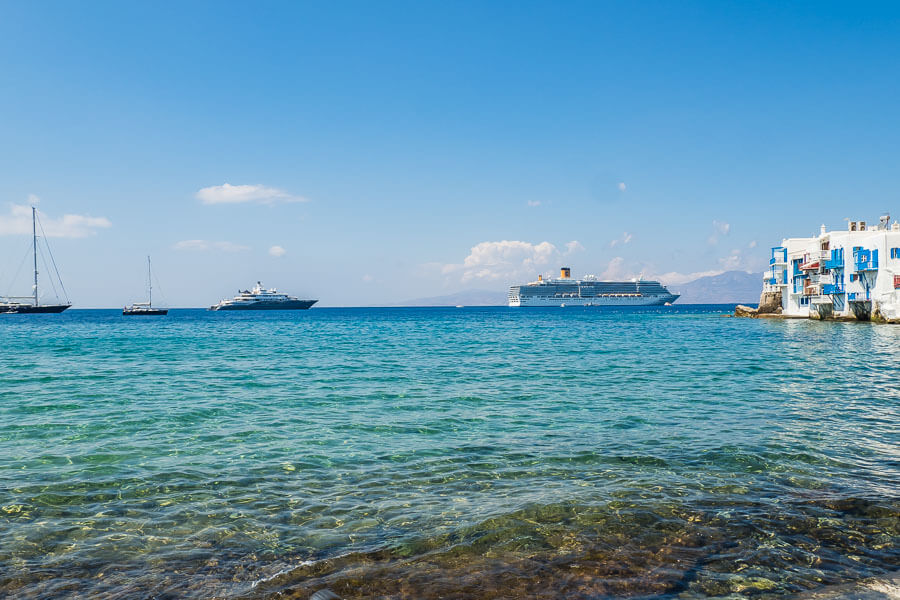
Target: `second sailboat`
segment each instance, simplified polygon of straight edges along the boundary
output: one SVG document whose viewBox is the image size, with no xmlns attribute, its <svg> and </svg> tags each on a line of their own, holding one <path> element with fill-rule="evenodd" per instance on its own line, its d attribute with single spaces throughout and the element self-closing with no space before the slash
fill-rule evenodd
<svg viewBox="0 0 900 600">
<path fill-rule="evenodd" d="M 154 308 L 152 305 L 152 276 L 150 256 L 147 257 L 148 267 L 148 301 L 134 303 L 128 306 L 123 309 L 123 315 L 130 316 L 153 316 L 158 315 L 160 316 L 167 315 L 168 309 Z"/>
</svg>

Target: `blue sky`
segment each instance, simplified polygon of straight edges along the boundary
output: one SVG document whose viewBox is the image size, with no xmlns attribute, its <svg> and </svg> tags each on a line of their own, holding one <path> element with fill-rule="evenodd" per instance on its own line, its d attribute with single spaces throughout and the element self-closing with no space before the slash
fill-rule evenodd
<svg viewBox="0 0 900 600">
<path fill-rule="evenodd" d="M 888 3 L 577 2 L 91 3 L 0 2 L 0 254 L 0 293 L 28 293 L 27 271 L 13 279 L 27 244 L 19 208 L 37 198 L 63 280 L 76 306 L 118 306 L 142 297 L 144 256 L 151 253 L 165 298 L 173 306 L 206 306 L 259 279 L 284 291 L 319 298 L 323 305 L 377 304 L 474 288 L 498 289 L 569 264 L 576 274 L 659 277 L 671 283 L 727 269 L 762 270 L 769 248 L 785 236 L 810 235 L 821 223 L 843 228 L 845 217 L 872 220 L 885 210 L 898 212 L 900 121 L 900 6 Z"/>
</svg>

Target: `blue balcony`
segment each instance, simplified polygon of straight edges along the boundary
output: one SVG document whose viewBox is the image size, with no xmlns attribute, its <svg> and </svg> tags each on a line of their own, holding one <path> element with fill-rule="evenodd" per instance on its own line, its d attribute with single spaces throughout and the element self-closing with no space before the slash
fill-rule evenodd
<svg viewBox="0 0 900 600">
<path fill-rule="evenodd" d="M 844 255 L 843 248 L 839 248 L 831 250 L 831 254 L 830 258 L 825 261 L 824 266 L 827 269 L 844 269 Z"/>
<path fill-rule="evenodd" d="M 771 250 L 771 258 L 769 263 L 770 265 L 783 264 L 787 264 L 787 249 L 784 247 L 773 247 Z"/>
<path fill-rule="evenodd" d="M 854 267 L 857 272 L 868 271 L 877 271 L 879 267 L 878 260 L 878 250 L 863 250 L 862 249 L 854 251 Z"/>
<path fill-rule="evenodd" d="M 844 287 L 840 284 L 823 284 L 822 289 L 823 295 L 838 295 L 844 293 Z"/>
</svg>

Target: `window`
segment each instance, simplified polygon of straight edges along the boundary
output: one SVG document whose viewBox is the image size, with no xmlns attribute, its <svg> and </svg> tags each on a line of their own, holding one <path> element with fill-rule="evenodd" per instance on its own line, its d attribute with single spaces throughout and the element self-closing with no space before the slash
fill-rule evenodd
<svg viewBox="0 0 900 600">
<path fill-rule="evenodd" d="M 853 282 L 858 280 L 859 279 L 859 275 L 854 273 L 851 273 L 850 276 L 850 281 Z"/>
<path fill-rule="evenodd" d="M 896 259 L 900 258 L 900 248 L 894 247 L 896 248 L 891 248 L 891 257 L 892 259 Z"/>
<path fill-rule="evenodd" d="M 894 280 L 893 278 L 894 284 L 894 289 L 900 289 L 900 275 L 894 275 Z"/>
</svg>

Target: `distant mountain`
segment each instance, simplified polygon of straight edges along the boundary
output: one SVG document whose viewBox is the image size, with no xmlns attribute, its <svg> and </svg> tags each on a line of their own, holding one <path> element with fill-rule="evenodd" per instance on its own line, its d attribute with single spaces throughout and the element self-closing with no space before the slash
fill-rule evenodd
<svg viewBox="0 0 900 600">
<path fill-rule="evenodd" d="M 749 273 L 742 271 L 729 271 L 713 276 L 706 276 L 683 284 L 667 286 L 673 293 L 682 294 L 676 304 L 723 304 L 740 303 L 757 305 L 762 289 L 762 273 Z"/>
<path fill-rule="evenodd" d="M 473 289 L 442 296 L 420 298 L 396 303 L 395 306 L 456 306 L 460 305 L 467 306 L 499 306 L 507 304 L 507 293 L 503 291 L 491 290 L 481 290 Z"/>
</svg>

